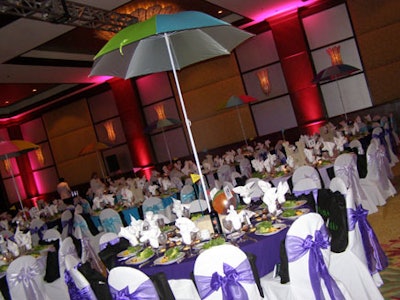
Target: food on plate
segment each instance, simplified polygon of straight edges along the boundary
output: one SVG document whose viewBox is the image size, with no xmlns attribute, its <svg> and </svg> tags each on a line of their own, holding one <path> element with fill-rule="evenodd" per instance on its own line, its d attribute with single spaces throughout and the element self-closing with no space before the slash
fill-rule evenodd
<svg viewBox="0 0 400 300">
<path fill-rule="evenodd" d="M 175 259 L 179 256 L 180 252 L 179 247 L 172 247 L 174 248 L 169 248 L 165 253 L 163 257 L 161 258 L 160 262 L 163 263 L 167 263 L 165 262 L 171 261 Z"/>
<path fill-rule="evenodd" d="M 268 221 L 264 221 L 259 223 L 256 225 L 256 230 L 257 232 L 262 234 L 275 232 L 279 230 L 279 228 L 274 227 L 271 222 Z"/>
<path fill-rule="evenodd" d="M 154 255 L 154 251 L 149 247 L 140 252 L 137 256 L 133 257 L 128 260 L 127 261 L 128 264 L 136 264 L 141 262 L 153 256 Z"/>
<path fill-rule="evenodd" d="M 287 208 L 301 205 L 303 202 L 304 201 L 292 200 L 287 200 L 283 203 L 283 207 Z"/>
<path fill-rule="evenodd" d="M 282 217 L 289 217 L 300 216 L 304 214 L 305 213 L 301 210 L 297 209 L 287 209 L 289 210 L 285 210 L 282 214 Z"/>
<path fill-rule="evenodd" d="M 203 245 L 202 249 L 208 249 L 215 246 L 221 245 L 225 243 L 225 239 L 221 237 L 220 237 L 213 239 Z"/>
<path fill-rule="evenodd" d="M 139 245 L 135 246 L 130 246 L 125 250 L 119 253 L 118 256 L 123 257 L 129 256 L 138 252 L 141 248 L 141 246 Z"/>
</svg>

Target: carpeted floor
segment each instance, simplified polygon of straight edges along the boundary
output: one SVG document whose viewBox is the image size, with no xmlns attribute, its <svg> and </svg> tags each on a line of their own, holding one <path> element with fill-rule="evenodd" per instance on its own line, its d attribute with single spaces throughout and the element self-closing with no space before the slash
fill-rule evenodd
<svg viewBox="0 0 400 300">
<path fill-rule="evenodd" d="M 376 234 L 385 252 L 389 259 L 389 267 L 380 273 L 384 283 L 380 290 L 385 299 L 391 300 L 400 299 L 400 223 L 399 219 L 400 215 L 400 164 L 397 164 L 393 169 L 394 177 L 392 181 L 398 192 L 395 196 L 388 199 L 386 205 L 380 207 L 378 212 L 368 216 L 368 219 Z"/>
</svg>

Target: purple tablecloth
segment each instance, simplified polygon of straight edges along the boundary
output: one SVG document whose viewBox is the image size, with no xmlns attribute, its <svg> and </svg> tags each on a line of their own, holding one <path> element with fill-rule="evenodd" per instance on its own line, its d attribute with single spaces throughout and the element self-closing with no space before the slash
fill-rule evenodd
<svg viewBox="0 0 400 300">
<path fill-rule="evenodd" d="M 276 234 L 268 236 L 258 236 L 254 234 L 249 234 L 250 237 L 257 239 L 258 242 L 248 240 L 239 244 L 241 249 L 245 252 L 249 252 L 257 256 L 256 263 L 260 278 L 273 270 L 275 265 L 280 262 L 280 243 L 285 238 L 288 228 L 286 228 Z M 163 265 L 152 266 L 149 264 L 140 269 L 142 271 L 148 275 L 152 275 L 163 271 L 166 275 L 167 279 L 190 279 L 197 256 L 190 258 L 186 259 L 179 264 L 174 263 L 174 264 L 162 266 Z"/>
</svg>

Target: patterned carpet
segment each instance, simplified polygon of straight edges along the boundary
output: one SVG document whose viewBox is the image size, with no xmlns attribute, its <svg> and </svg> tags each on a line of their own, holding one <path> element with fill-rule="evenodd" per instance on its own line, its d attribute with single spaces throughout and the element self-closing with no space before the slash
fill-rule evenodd
<svg viewBox="0 0 400 300">
<path fill-rule="evenodd" d="M 383 280 L 384 284 L 380 289 L 381 292 L 385 299 L 390 300 L 400 300 L 400 237 L 394 240 L 390 240 L 388 243 L 382 244 L 382 247 L 389 259 L 389 267 L 380 273 Z"/>
</svg>

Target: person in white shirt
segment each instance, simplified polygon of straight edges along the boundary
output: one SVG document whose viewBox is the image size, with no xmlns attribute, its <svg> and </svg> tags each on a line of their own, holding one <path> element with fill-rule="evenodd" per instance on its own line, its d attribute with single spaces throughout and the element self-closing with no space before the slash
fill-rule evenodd
<svg viewBox="0 0 400 300">
<path fill-rule="evenodd" d="M 71 190 L 68 184 L 62 176 L 60 179 L 59 177 L 59 182 L 57 186 L 57 191 L 61 199 L 62 200 L 67 204 L 73 204 L 73 200 Z"/>
<path fill-rule="evenodd" d="M 101 193 L 101 195 L 104 191 L 106 186 L 105 185 L 98 176 L 99 175 L 95 172 L 93 172 L 90 182 L 90 188 L 92 192 L 95 195 L 99 193 Z"/>
</svg>

